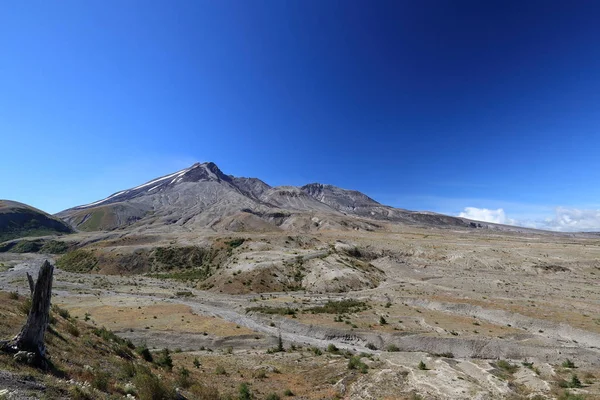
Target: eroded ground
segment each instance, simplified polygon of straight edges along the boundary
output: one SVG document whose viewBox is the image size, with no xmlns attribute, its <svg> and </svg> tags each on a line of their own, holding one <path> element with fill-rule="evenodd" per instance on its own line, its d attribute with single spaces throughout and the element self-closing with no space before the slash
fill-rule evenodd
<svg viewBox="0 0 600 400">
<path fill-rule="evenodd" d="M 56 272 L 55 302 L 85 323 L 106 327 L 131 340 L 157 350 L 166 347 L 175 350 L 174 363 L 191 369 L 193 378 L 218 386 L 222 393 L 235 394 L 240 383 L 248 382 L 258 398 L 288 390 L 298 398 L 394 399 L 399 398 L 484 399 L 529 397 L 552 398 L 581 395 L 589 399 L 600 398 L 600 289 L 596 283 L 600 268 L 600 240 L 590 237 L 463 231 L 406 229 L 402 231 L 326 233 L 299 236 L 275 234 L 241 235 L 246 241 L 232 249 L 217 270 L 207 279 L 160 279 L 131 274 L 121 276 Z M 0 273 L 0 289 L 26 293 L 25 271 L 35 271 L 45 255 L 1 253 L 0 259 L 5 271 Z M 97 251 L 128 254 L 154 242 L 137 239 L 96 242 Z M 162 243 L 190 245 L 215 241 L 214 237 L 188 235 L 181 237 L 161 236 Z M 280 335 L 287 351 L 274 353 Z M 358 364 L 349 367 L 351 354 L 362 355 Z M 576 366 L 568 369 L 567 359 Z"/>
</svg>

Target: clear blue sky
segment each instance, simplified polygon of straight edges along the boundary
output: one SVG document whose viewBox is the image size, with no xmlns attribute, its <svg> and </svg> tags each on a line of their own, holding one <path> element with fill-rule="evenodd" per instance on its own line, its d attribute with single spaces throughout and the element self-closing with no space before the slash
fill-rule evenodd
<svg viewBox="0 0 600 400">
<path fill-rule="evenodd" d="M 15 199 L 51 212 L 86 203 L 200 161 L 214 161 L 227 174 L 258 177 L 273 185 L 319 182 L 360 190 L 384 203 L 404 208 L 473 216 L 490 214 L 511 222 L 561 228 L 559 218 L 583 215 L 574 228 L 600 227 L 600 107 L 600 1 L 386 1 L 367 2 L 322 0 L 280 1 L 89 1 L 3 2 L 0 6 L 0 198 Z"/>
</svg>

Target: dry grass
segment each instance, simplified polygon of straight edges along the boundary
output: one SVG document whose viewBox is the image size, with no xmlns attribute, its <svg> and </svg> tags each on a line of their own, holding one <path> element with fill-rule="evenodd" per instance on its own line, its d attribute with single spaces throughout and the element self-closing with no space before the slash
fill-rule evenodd
<svg viewBox="0 0 600 400">
<path fill-rule="evenodd" d="M 134 307 L 108 306 L 74 306 L 68 304 L 69 309 L 72 315 L 84 320 L 86 312 L 97 326 L 105 326 L 113 330 L 142 329 L 149 327 L 154 331 L 169 331 L 195 333 L 206 333 L 217 336 L 227 336 L 246 335 L 254 333 L 253 331 L 221 319 L 193 314 L 190 306 L 180 305 L 154 305 Z"/>
</svg>

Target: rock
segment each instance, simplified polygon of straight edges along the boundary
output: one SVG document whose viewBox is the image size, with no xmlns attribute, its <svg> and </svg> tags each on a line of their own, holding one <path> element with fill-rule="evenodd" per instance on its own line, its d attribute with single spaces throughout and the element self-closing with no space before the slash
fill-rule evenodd
<svg viewBox="0 0 600 400">
<path fill-rule="evenodd" d="M 30 365 L 34 363 L 36 356 L 36 354 L 32 352 L 22 351 L 18 351 L 13 357 L 15 361 L 30 364 Z"/>
</svg>

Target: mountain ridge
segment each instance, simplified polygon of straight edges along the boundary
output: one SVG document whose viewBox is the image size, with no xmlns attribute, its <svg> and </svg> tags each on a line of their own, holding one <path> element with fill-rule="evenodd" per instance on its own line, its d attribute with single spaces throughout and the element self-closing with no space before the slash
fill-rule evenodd
<svg viewBox="0 0 600 400">
<path fill-rule="evenodd" d="M 434 225 L 438 224 L 454 226 L 469 227 L 469 223 L 461 218 L 432 213 L 416 212 L 383 205 L 359 191 L 344 189 L 329 184 L 311 183 L 301 186 L 271 186 L 258 178 L 237 177 L 223 173 L 214 162 L 196 163 L 189 167 L 151 180 L 135 187 L 116 192 L 101 200 L 67 209 L 56 214 L 75 228 L 88 231 L 108 230 L 130 226 L 150 226 L 172 225 L 193 228 L 207 228 L 215 230 L 236 228 L 253 230 L 253 225 L 261 229 L 317 229 L 323 225 L 329 228 L 352 226 L 355 230 L 357 226 L 347 219 L 365 219 L 396 223 Z M 228 221 L 225 226 L 218 225 L 224 221 Z M 322 224 L 322 220 L 327 220 L 327 224 Z"/>
</svg>

